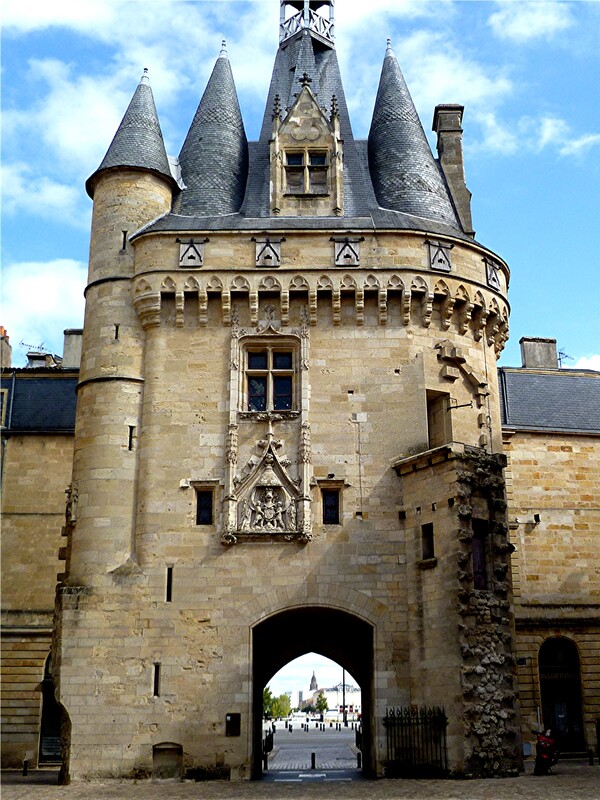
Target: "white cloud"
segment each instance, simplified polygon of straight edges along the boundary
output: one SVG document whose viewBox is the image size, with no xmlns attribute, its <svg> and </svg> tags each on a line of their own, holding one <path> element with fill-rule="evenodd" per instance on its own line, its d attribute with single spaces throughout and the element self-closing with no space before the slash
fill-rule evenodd
<svg viewBox="0 0 600 800">
<path fill-rule="evenodd" d="M 115 8 L 114 0 L 87 0 L 83 2 L 79 0 L 54 0 L 50 2 L 43 0 L 30 0 L 26 2 L 19 0 L 3 0 L 2 6 L 3 26 L 6 31 L 14 30 L 20 32 L 29 32 L 55 26 L 67 27 L 80 31 L 94 31 L 101 25 L 109 23 Z"/>
<path fill-rule="evenodd" d="M 571 27 L 574 23 L 569 4 L 552 0 L 538 0 L 534 3 L 530 0 L 501 0 L 497 4 L 500 9 L 490 16 L 488 23 L 497 37 L 504 40 L 510 40 L 517 43 L 525 43 L 535 39 L 542 39 L 549 40 L 559 33 Z"/>
<path fill-rule="evenodd" d="M 580 369 L 586 369 L 600 371 L 600 354 L 597 354 L 586 357 L 582 357 L 577 360 L 573 368 Z"/>
<path fill-rule="evenodd" d="M 42 344 L 50 351 L 62 354 L 63 340 L 62 332 L 66 328 L 83 327 L 84 307 L 83 293 L 87 274 L 87 267 L 84 263 L 70 259 L 58 259 L 46 262 L 14 262 L 3 267 L 3 276 L 1 292 L 2 323 L 10 336 L 13 347 L 13 364 L 25 363 L 25 353 L 28 348 L 20 346 L 20 342 L 36 346 Z"/>
<path fill-rule="evenodd" d="M 84 229 L 89 229 L 89 209 L 84 208 L 82 202 L 82 192 L 74 186 L 58 182 L 48 177 L 35 174 L 29 165 L 22 163 L 4 164 L 0 167 L 0 179 L 2 194 L 2 205 L 5 213 L 12 215 L 23 212 L 33 214 L 42 218 L 58 220 L 62 223 Z"/>
<path fill-rule="evenodd" d="M 562 156 L 582 156 L 589 148 L 600 144 L 600 134 L 587 134 L 574 139 L 573 139 L 563 144 L 559 151 Z"/>
</svg>

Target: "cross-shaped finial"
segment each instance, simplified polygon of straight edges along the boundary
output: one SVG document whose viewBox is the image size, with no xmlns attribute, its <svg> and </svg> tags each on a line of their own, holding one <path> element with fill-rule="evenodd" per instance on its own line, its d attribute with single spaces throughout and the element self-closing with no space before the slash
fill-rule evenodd
<svg viewBox="0 0 600 800">
<path fill-rule="evenodd" d="M 305 72 L 299 80 L 300 83 L 302 87 L 304 87 L 309 86 L 312 82 L 312 78 Z"/>
</svg>

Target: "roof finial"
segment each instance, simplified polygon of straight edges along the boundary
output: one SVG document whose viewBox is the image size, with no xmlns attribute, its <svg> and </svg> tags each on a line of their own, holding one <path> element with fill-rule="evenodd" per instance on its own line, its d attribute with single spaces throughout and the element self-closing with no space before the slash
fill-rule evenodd
<svg viewBox="0 0 600 800">
<path fill-rule="evenodd" d="M 149 84 L 149 79 L 148 74 L 149 70 L 146 66 L 143 70 L 143 74 L 140 80 L 140 84 L 150 85 Z"/>
<path fill-rule="evenodd" d="M 227 44 L 225 39 L 222 39 L 221 48 L 221 50 L 219 56 L 221 58 L 227 58 Z"/>
<path fill-rule="evenodd" d="M 389 55 L 393 55 L 392 44 L 391 39 L 389 36 L 387 39 L 386 55 L 391 54 Z"/>
<path fill-rule="evenodd" d="M 312 84 L 312 78 L 306 73 L 308 72 L 304 72 L 301 78 L 298 79 L 302 87 L 306 87 L 310 85 L 311 82 Z"/>
</svg>

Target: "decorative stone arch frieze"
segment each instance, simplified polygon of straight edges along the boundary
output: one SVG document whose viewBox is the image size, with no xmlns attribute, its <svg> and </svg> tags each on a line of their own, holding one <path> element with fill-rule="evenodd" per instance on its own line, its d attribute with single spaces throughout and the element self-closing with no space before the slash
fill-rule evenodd
<svg viewBox="0 0 600 800">
<path fill-rule="evenodd" d="M 268 293 L 280 295 L 274 302 L 274 318 L 286 329 L 290 323 L 290 293 L 306 293 L 308 318 L 310 326 L 317 325 L 319 304 L 330 301 L 332 310 L 331 323 L 336 326 L 342 323 L 342 297 L 352 293 L 355 307 L 354 322 L 359 326 L 364 324 L 365 294 L 377 292 L 377 312 L 379 325 L 388 325 L 388 305 L 399 297 L 401 318 L 404 325 L 417 324 L 425 328 L 431 327 L 433 321 L 443 332 L 453 328 L 462 336 L 470 332 L 476 342 L 482 339 L 499 355 L 508 337 L 508 308 L 493 291 L 456 281 L 449 275 L 430 283 L 422 274 L 407 271 L 402 273 L 385 270 L 378 272 L 357 270 L 351 273 L 308 272 L 304 274 L 234 273 L 224 271 L 218 274 L 203 272 L 176 275 L 158 273 L 137 279 L 133 286 L 134 303 L 145 327 L 159 323 L 161 294 L 175 295 L 175 325 L 183 325 L 186 306 L 197 303 L 199 326 L 208 325 L 208 304 L 211 295 L 220 294 L 222 324 L 228 326 L 232 324 L 231 314 L 232 294 L 245 296 L 252 326 L 259 325 L 260 295 Z"/>
</svg>

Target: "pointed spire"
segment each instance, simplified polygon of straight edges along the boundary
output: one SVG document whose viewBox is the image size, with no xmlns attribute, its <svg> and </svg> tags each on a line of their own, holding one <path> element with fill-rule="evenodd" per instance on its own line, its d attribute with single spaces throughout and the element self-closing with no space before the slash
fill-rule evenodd
<svg viewBox="0 0 600 800">
<path fill-rule="evenodd" d="M 151 171 L 165 176 L 175 183 L 172 176 L 150 84 L 146 67 L 139 83 L 111 144 L 100 166 L 86 182 L 86 188 L 92 199 L 97 176 L 103 171 L 119 167 L 130 167 Z"/>
<path fill-rule="evenodd" d="M 248 167 L 248 147 L 232 72 L 224 40 L 222 47 L 184 143 L 179 157 L 183 180 L 187 188 L 179 195 L 174 205 L 174 213 L 192 216 L 212 216 L 234 213 L 239 210 L 244 196 Z"/>
<path fill-rule="evenodd" d="M 433 155 L 398 63 L 388 39 L 368 142 L 369 164 L 372 179 L 378 202 L 382 207 L 441 222 L 460 229 L 443 177 Z"/>
</svg>

